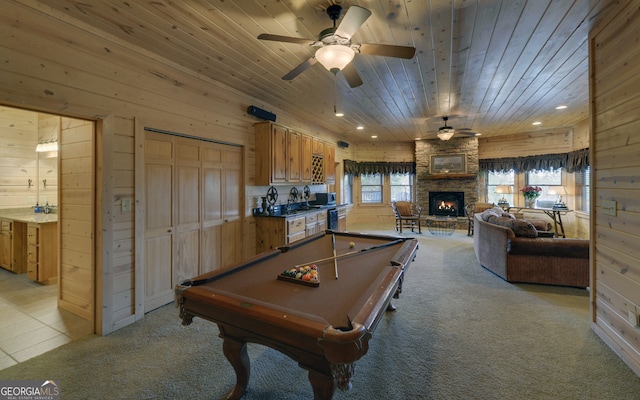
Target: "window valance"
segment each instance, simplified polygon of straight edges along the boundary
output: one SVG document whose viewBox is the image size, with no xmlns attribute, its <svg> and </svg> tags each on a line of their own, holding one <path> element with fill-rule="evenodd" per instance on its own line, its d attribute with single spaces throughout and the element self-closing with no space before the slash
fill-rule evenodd
<svg viewBox="0 0 640 400">
<path fill-rule="evenodd" d="M 589 166 L 589 148 L 566 153 L 550 154 L 521 157 L 504 158 L 494 159 L 483 159 L 479 160 L 479 168 L 482 171 L 499 172 L 506 172 L 513 170 L 516 172 L 527 172 L 537 170 L 564 169 L 570 173 L 583 170 Z"/>
<path fill-rule="evenodd" d="M 416 168 L 416 164 L 413 162 L 358 162 L 351 160 L 344 160 L 344 170 L 345 174 L 357 175 L 374 174 L 407 174 L 405 173 L 415 174 Z"/>
</svg>

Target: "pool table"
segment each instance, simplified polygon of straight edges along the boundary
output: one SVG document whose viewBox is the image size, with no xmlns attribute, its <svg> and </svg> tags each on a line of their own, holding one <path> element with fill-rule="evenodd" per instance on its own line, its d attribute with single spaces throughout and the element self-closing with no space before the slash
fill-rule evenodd
<svg viewBox="0 0 640 400">
<path fill-rule="evenodd" d="M 236 372 L 236 383 L 226 395 L 226 399 L 239 399 L 249 383 L 250 365 L 246 345 L 249 341 L 271 347 L 294 359 L 303 368 L 307 370 L 315 399 L 332 399 L 336 389 L 350 390 L 355 362 L 367 353 L 369 341 L 380 319 L 394 297 L 398 297 L 405 272 L 415 256 L 418 246 L 417 240 L 402 237 L 327 231 L 288 245 L 256 256 L 226 270 L 205 274 L 179 283 L 175 288 L 176 302 L 183 325 L 189 325 L 195 316 L 217 323 L 223 343 L 223 353 Z M 317 287 L 277 279 L 280 273 L 297 265 L 305 265 L 316 263 L 320 282 Z"/>
</svg>

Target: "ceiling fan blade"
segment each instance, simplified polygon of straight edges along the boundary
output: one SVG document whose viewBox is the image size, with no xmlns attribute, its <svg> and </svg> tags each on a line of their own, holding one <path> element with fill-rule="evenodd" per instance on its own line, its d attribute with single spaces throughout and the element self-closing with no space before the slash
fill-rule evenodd
<svg viewBox="0 0 640 400">
<path fill-rule="evenodd" d="M 472 137 L 475 136 L 479 136 L 479 134 L 475 132 L 473 132 L 469 130 L 457 130 L 456 128 L 455 134 L 458 134 L 462 136 L 468 136 Z"/>
<path fill-rule="evenodd" d="M 299 65 L 282 77 L 283 80 L 292 80 L 307 69 L 317 63 L 317 59 L 315 57 L 311 57 Z"/>
<path fill-rule="evenodd" d="M 260 34 L 257 38 L 261 40 L 265 40 L 283 42 L 294 43 L 304 45 L 313 45 L 316 41 L 314 40 L 284 36 L 267 34 Z"/>
<path fill-rule="evenodd" d="M 414 57 L 416 49 L 414 47 L 404 46 L 389 45 L 377 44 L 359 44 L 359 50 L 361 54 L 370 55 L 374 55 L 399 58 L 410 59 Z"/>
<path fill-rule="evenodd" d="M 360 86 L 363 82 L 360 77 L 355 67 L 353 62 L 348 63 L 342 70 L 342 72 L 350 87 L 354 88 Z"/>
<path fill-rule="evenodd" d="M 335 35 L 346 39 L 350 39 L 360 27 L 369 17 L 372 13 L 367 9 L 353 5 L 355 6 L 350 6 L 341 22 L 335 31 Z"/>
</svg>

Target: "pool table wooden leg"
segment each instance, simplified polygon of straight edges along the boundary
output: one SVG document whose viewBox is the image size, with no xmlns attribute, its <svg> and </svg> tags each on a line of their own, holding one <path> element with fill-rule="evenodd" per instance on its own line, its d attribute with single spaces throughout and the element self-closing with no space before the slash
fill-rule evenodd
<svg viewBox="0 0 640 400">
<path fill-rule="evenodd" d="M 334 378 L 318 372 L 313 370 L 309 370 L 308 377 L 313 389 L 314 395 L 314 400 L 328 400 L 332 399 L 336 389 L 336 382 Z"/>
<path fill-rule="evenodd" d="M 247 342 L 239 342 L 225 337 L 223 343 L 223 353 L 234 369 L 236 374 L 236 383 L 234 387 L 230 389 L 225 396 L 224 399 L 233 400 L 240 399 L 244 393 L 247 387 L 250 375 L 250 360 L 247 351 Z"/>
</svg>

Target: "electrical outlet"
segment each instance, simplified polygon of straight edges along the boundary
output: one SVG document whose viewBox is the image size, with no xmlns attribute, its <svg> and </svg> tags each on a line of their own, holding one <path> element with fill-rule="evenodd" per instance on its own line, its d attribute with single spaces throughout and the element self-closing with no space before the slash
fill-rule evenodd
<svg viewBox="0 0 640 400">
<path fill-rule="evenodd" d="M 121 203 L 121 211 L 124 212 L 130 212 L 131 210 L 131 199 L 129 198 L 122 198 Z"/>
<path fill-rule="evenodd" d="M 605 214 L 615 216 L 617 215 L 617 202 L 613 200 L 603 200 L 602 203 L 602 210 L 603 214 Z"/>
<path fill-rule="evenodd" d="M 639 323 L 638 316 L 634 311 L 628 311 L 628 320 L 631 325 L 635 327 L 639 327 Z"/>
</svg>

